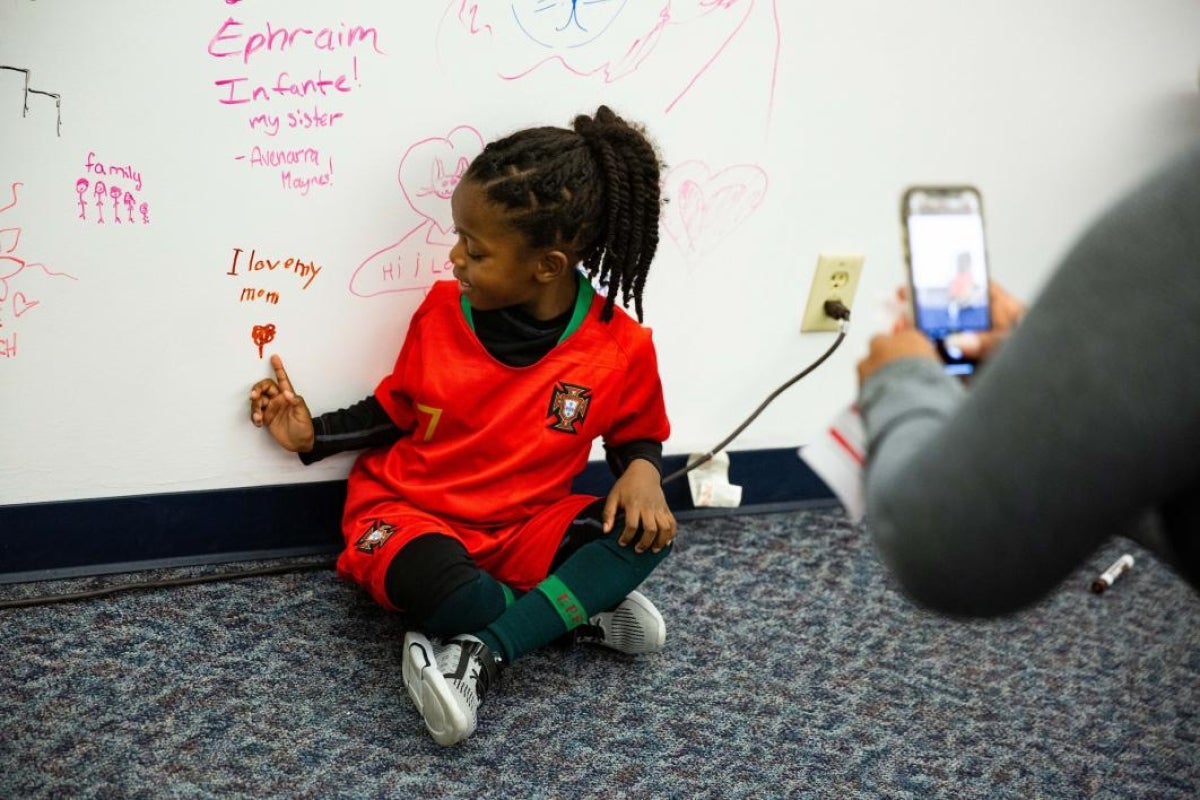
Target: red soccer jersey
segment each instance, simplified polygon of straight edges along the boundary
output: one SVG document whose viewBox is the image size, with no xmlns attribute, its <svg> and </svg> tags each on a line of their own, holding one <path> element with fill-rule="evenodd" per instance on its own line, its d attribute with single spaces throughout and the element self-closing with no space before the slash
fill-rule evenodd
<svg viewBox="0 0 1200 800">
<path fill-rule="evenodd" d="M 467 308 L 454 281 L 437 282 L 414 315 L 393 372 L 381 381 L 374 395 L 398 427 L 411 432 L 387 449 L 364 452 L 348 490 L 352 500 L 357 490 L 374 494 L 384 487 L 396 497 L 430 513 L 479 527 L 511 524 L 568 495 L 573 480 L 585 467 L 596 436 L 615 446 L 638 440 L 664 441 L 670 433 L 651 334 L 618 307 L 607 324 L 598 318 L 604 301 L 581 276 L 577 312 L 559 344 L 536 363 L 525 367 L 506 366 L 488 353 L 473 332 Z M 376 482 L 376 486 L 355 486 L 356 479 Z"/>
</svg>

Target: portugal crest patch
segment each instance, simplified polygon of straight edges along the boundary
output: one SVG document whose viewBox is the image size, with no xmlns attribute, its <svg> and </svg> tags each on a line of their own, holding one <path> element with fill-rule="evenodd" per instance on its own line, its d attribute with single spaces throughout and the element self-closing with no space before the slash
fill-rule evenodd
<svg viewBox="0 0 1200 800">
<path fill-rule="evenodd" d="M 591 397 L 591 388 L 564 383 L 558 383 L 554 389 L 547 414 L 556 418 L 555 422 L 548 426 L 552 429 L 573 434 L 577 433 L 576 424 L 584 422 Z"/>
<path fill-rule="evenodd" d="M 355 549 L 368 554 L 372 554 L 384 544 L 396 531 L 396 527 L 381 520 L 375 520 L 363 535 L 356 541 Z"/>
</svg>

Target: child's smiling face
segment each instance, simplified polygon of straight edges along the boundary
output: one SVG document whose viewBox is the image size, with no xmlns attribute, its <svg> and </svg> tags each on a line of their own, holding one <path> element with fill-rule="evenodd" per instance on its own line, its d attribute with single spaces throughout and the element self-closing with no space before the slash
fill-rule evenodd
<svg viewBox="0 0 1200 800">
<path fill-rule="evenodd" d="M 519 305 L 535 316 L 543 316 L 543 303 L 548 287 L 542 264 L 547 250 L 531 248 L 525 236 L 507 223 L 505 208 L 487 199 L 484 187 L 475 180 L 464 180 L 457 185 L 450 200 L 457 241 L 450 253 L 454 276 L 472 308 L 483 311 Z"/>
</svg>

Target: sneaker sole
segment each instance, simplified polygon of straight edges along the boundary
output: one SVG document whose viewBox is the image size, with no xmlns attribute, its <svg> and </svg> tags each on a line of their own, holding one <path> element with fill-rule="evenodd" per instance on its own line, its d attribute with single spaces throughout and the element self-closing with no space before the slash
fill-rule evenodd
<svg viewBox="0 0 1200 800">
<path fill-rule="evenodd" d="M 414 631 L 410 631 L 405 635 L 402 663 L 402 678 L 410 698 L 419 713 L 423 713 L 422 684 L 423 686 L 422 673 L 425 668 L 434 665 L 433 650 L 430 641 L 423 635 Z"/>
<path fill-rule="evenodd" d="M 613 641 L 609 646 L 629 654 L 644 654 L 660 652 L 664 648 L 666 635 L 665 623 L 659 611 L 647 598 L 635 589 L 626 596 L 625 601 L 640 608 L 644 613 L 656 622 L 655 628 L 657 635 L 654 640 L 646 642 L 640 637 L 634 637 L 626 638 L 622 633 L 618 617 L 613 617 L 613 628 L 609 633 Z"/>
<path fill-rule="evenodd" d="M 453 698 L 453 693 L 436 664 L 421 671 L 421 700 L 419 705 L 427 728 L 435 742 L 444 746 L 449 746 L 467 739 L 475 730 L 474 721 L 467 718 Z"/>
</svg>

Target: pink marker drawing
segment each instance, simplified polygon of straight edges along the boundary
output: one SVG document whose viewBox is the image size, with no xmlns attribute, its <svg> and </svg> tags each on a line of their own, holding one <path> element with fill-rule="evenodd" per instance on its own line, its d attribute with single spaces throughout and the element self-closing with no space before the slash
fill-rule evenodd
<svg viewBox="0 0 1200 800">
<path fill-rule="evenodd" d="M 17 186 L 23 186 L 24 184 L 20 182 L 12 182 L 11 187 L 12 201 L 1 208 L 0 209 L 0 213 L 3 213 L 16 206 L 18 202 L 17 193 Z"/>
<path fill-rule="evenodd" d="M 79 178 L 76 182 L 76 189 L 78 196 L 78 203 L 80 210 L 79 219 L 86 221 L 86 201 L 84 195 L 90 186 L 90 182 L 85 178 Z"/>
<path fill-rule="evenodd" d="M 85 197 L 90 188 L 94 196 L 97 213 L 97 224 L 106 224 L 104 208 L 111 201 L 111 219 L 115 224 L 136 223 L 133 211 L 139 201 L 139 196 L 143 189 L 143 174 L 133 163 L 119 164 L 108 163 L 100 159 L 96 151 L 89 150 L 81 165 L 88 176 L 76 179 L 75 188 L 78 196 L 77 201 L 80 211 L 78 218 L 87 222 L 87 204 Z M 147 215 L 143 214 L 143 223 L 149 223 Z"/>
<path fill-rule="evenodd" d="M 50 278 L 67 278 L 71 280 L 79 280 L 73 276 L 64 272 L 53 271 L 40 262 L 27 262 L 21 258 L 6 254 L 0 254 L 0 303 L 7 301 L 12 292 L 14 314 L 19 316 L 34 306 L 38 305 L 40 301 L 32 300 L 23 292 L 13 292 L 11 287 L 17 277 L 34 278 L 43 275 Z"/>
<path fill-rule="evenodd" d="M 120 212 L 120 202 L 124 191 L 119 186 L 112 186 L 109 191 L 109 194 L 112 200 L 113 206 L 113 214 L 115 222 L 119 224 L 122 223 Z"/>
<path fill-rule="evenodd" d="M 683 43 L 683 69 L 668 87 L 669 95 L 663 111 L 670 112 L 715 64 L 744 29 L 757 5 L 769 18 L 766 22 L 772 32 L 768 114 L 773 103 L 780 48 L 779 20 L 774 0 L 452 0 L 443 16 L 437 35 L 438 52 L 459 53 L 462 48 L 450 37 L 465 33 L 474 58 L 478 58 L 480 42 L 491 47 L 481 54 L 492 57 L 497 75 L 505 80 L 518 80 L 544 68 L 558 68 L 580 77 L 595 77 L 609 83 L 625 78 L 649 62 L 664 39 Z"/>
<path fill-rule="evenodd" d="M 421 220 L 401 236 L 400 240 L 373 253 L 362 262 L 350 278 L 349 291 L 360 298 L 395 292 L 426 290 L 434 281 L 450 277 L 449 252 L 455 241 L 450 204 L 450 197 L 470 162 L 482 150 L 484 142 L 478 130 L 465 124 L 452 129 L 445 137 L 430 137 L 411 145 L 401 157 L 398 173 L 400 188 L 409 207 Z"/>
<path fill-rule="evenodd" d="M 664 192 L 669 199 L 662 218 L 664 229 L 691 263 L 700 260 L 722 240 L 754 213 L 764 200 L 768 184 L 767 173 L 756 165 L 748 164 L 733 165 L 714 171 L 702 160 L 690 160 L 669 169 L 663 177 Z"/>
<path fill-rule="evenodd" d="M 32 308 L 40 304 L 40 301 L 29 299 L 24 292 L 15 292 L 13 295 L 13 300 L 12 304 L 14 316 L 18 318 Z"/>
<path fill-rule="evenodd" d="M 0 328 L 4 327 L 4 312 L 10 310 L 15 320 L 42 303 L 32 295 L 32 288 L 28 285 L 31 280 L 35 282 L 42 277 L 53 278 L 63 277 L 76 280 L 72 275 L 51 270 L 41 263 L 28 261 L 16 253 L 23 229 L 18 226 L 0 228 Z M 7 212 L 18 205 L 18 187 L 24 184 L 14 181 L 11 185 L 12 201 L 0 208 L 0 214 Z M 21 282 L 20 289 L 15 288 L 19 277 Z M 16 342 L 14 333 L 12 341 Z"/>
<path fill-rule="evenodd" d="M 96 200 L 96 205 L 98 213 L 98 224 L 104 224 L 103 205 L 107 195 L 107 187 L 104 181 L 96 181 L 94 187 L 94 193 Z"/>
</svg>

